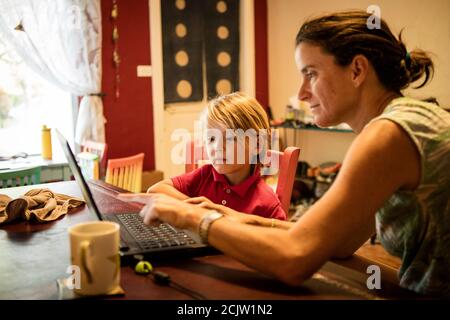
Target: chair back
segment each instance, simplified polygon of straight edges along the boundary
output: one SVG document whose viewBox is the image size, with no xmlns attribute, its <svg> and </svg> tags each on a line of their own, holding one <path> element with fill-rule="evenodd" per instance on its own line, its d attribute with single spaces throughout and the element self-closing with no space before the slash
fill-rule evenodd
<svg viewBox="0 0 450 320">
<path fill-rule="evenodd" d="M 98 155 L 99 163 L 99 172 L 100 178 L 103 178 L 105 175 L 106 166 L 107 162 L 107 153 L 108 147 L 107 143 L 103 143 L 89 140 L 85 140 L 81 145 L 81 151 L 84 152 L 92 153 Z"/>
<path fill-rule="evenodd" d="M 11 170 L 0 172 L 0 188 L 5 188 L 12 187 L 29 185 L 40 184 L 41 176 L 41 168 L 39 165 L 38 167 L 16 170 Z"/>
<path fill-rule="evenodd" d="M 264 169 L 274 169 L 276 185 L 272 187 L 277 195 L 286 214 L 288 214 L 297 167 L 300 152 L 300 148 L 296 147 L 287 147 L 283 152 L 272 150 L 267 151 L 269 159 L 278 159 L 275 161 L 271 162 L 264 166 Z M 205 150 L 202 145 L 198 145 L 191 140 L 186 144 L 186 152 L 185 173 L 190 172 L 201 166 L 202 162 L 208 158 Z"/>
<path fill-rule="evenodd" d="M 274 155 L 278 156 L 278 172 L 276 175 L 276 186 L 275 193 L 277 194 L 282 206 L 282 207 L 286 214 L 290 213 L 289 212 L 290 202 L 295 178 L 300 151 L 300 148 L 290 146 L 292 147 L 288 147 L 282 152 L 274 150 L 269 150 L 270 159 L 274 159 Z"/>
<path fill-rule="evenodd" d="M 203 147 L 203 145 L 199 145 L 195 143 L 191 140 L 190 139 L 187 143 L 185 153 L 185 172 L 187 173 L 192 171 L 204 164 L 204 160 L 208 159 L 206 152 L 206 151 Z"/>
<path fill-rule="evenodd" d="M 143 163 L 144 157 L 144 153 L 139 153 L 139 154 L 128 157 L 112 159 L 109 159 L 107 163 L 106 178 L 106 182 L 129 191 L 138 193 L 141 192 L 142 182 Z"/>
</svg>

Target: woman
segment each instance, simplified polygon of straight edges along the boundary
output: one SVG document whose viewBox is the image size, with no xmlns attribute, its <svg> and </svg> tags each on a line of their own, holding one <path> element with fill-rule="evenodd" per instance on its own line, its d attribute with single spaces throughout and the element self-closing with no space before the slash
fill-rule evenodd
<svg viewBox="0 0 450 320">
<path fill-rule="evenodd" d="M 260 228 L 273 225 L 264 218 L 250 218 L 229 210 L 222 210 L 223 215 L 164 196 L 121 198 L 146 202 L 144 222 L 164 221 L 178 227 L 199 231 L 202 238 L 228 255 L 261 272 L 272 275 L 291 285 L 301 284 L 331 258 L 349 256 L 373 234 L 376 225 L 382 244 L 390 253 L 403 259 L 399 275 L 400 285 L 420 293 L 443 296 L 450 296 L 450 177 L 450 114 L 436 105 L 402 97 L 401 90 L 425 76 L 419 88 L 427 83 L 433 73 L 433 63 L 421 49 L 408 52 L 403 42 L 392 34 L 384 20 L 380 29 L 368 29 L 366 23 L 369 17 L 368 13 L 351 11 L 323 16 L 305 23 L 297 34 L 295 58 L 302 80 L 298 95 L 299 99 L 309 102 L 316 124 L 323 127 L 344 123 L 349 124 L 358 135 L 349 149 L 338 177 L 325 195 L 311 207 L 305 215 L 294 224 L 277 222 L 276 228 Z M 200 199 L 196 201 L 208 208 L 215 207 Z"/>
</svg>

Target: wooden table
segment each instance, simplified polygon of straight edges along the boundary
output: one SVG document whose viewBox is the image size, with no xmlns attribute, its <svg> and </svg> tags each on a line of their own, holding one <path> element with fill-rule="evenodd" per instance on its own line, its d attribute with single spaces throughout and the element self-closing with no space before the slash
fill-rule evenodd
<svg viewBox="0 0 450 320">
<path fill-rule="evenodd" d="M 276 280 L 267 277 L 224 255 L 218 255 L 173 261 L 150 262 L 159 270 L 168 273 L 173 280 L 204 295 L 209 299 L 329 299 L 389 299 L 418 298 L 414 294 L 398 287 L 391 274 L 395 269 L 384 262 L 380 264 L 382 271 L 382 290 L 369 290 L 366 285 L 367 278 L 366 265 L 373 263 L 367 249 L 361 248 L 357 255 L 349 259 L 329 262 L 309 280 L 299 287 L 289 287 Z M 56 279 L 68 277 L 67 269 L 70 264 L 69 241 L 67 228 L 79 222 L 96 219 L 86 206 L 75 210 L 57 221 L 45 224 L 31 224 L 27 222 L 20 222 L 8 225 L 0 226 L 0 299 L 58 299 Z M 113 299 L 191 299 L 187 295 L 172 288 L 157 285 L 148 277 L 136 275 L 130 266 L 122 266 L 121 271 L 121 285 L 127 294 Z M 114 211 L 129 211 L 131 204 L 125 204 L 121 207 L 114 203 L 114 195 L 121 190 L 101 182 L 92 182 L 90 185 L 100 211 L 106 213 Z M 0 193 L 15 197 L 20 196 L 30 189 L 40 187 L 46 187 L 58 193 L 81 197 L 81 192 L 74 180 L 41 185 L 4 189 L 0 189 Z M 134 205 L 133 210 L 139 209 Z"/>
</svg>

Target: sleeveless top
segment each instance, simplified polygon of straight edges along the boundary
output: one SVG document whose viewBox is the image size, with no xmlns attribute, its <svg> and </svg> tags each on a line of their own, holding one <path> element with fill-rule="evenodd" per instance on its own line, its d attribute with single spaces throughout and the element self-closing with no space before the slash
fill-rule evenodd
<svg viewBox="0 0 450 320">
<path fill-rule="evenodd" d="M 409 98 L 404 97 L 393 100 L 385 109 L 382 114 L 370 122 L 382 119 L 387 119 L 396 123 L 406 132 L 415 145 L 420 155 L 421 169 L 420 185 L 413 191 L 400 190 L 393 194 L 376 213 L 376 223 L 377 233 L 383 246 L 389 253 L 402 258 L 402 263 L 399 273 L 400 286 L 424 294 L 442 297 L 450 297 L 450 113 L 436 105 Z"/>
</svg>

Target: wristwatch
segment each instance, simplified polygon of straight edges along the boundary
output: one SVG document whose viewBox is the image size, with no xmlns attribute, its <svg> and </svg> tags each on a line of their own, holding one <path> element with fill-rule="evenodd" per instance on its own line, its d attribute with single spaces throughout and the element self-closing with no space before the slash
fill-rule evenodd
<svg viewBox="0 0 450 320">
<path fill-rule="evenodd" d="M 213 222 L 223 217 L 224 215 L 218 211 L 212 210 L 203 216 L 203 217 L 200 223 L 198 232 L 200 239 L 202 243 L 207 245 L 208 243 L 208 236 L 209 230 Z"/>
</svg>

